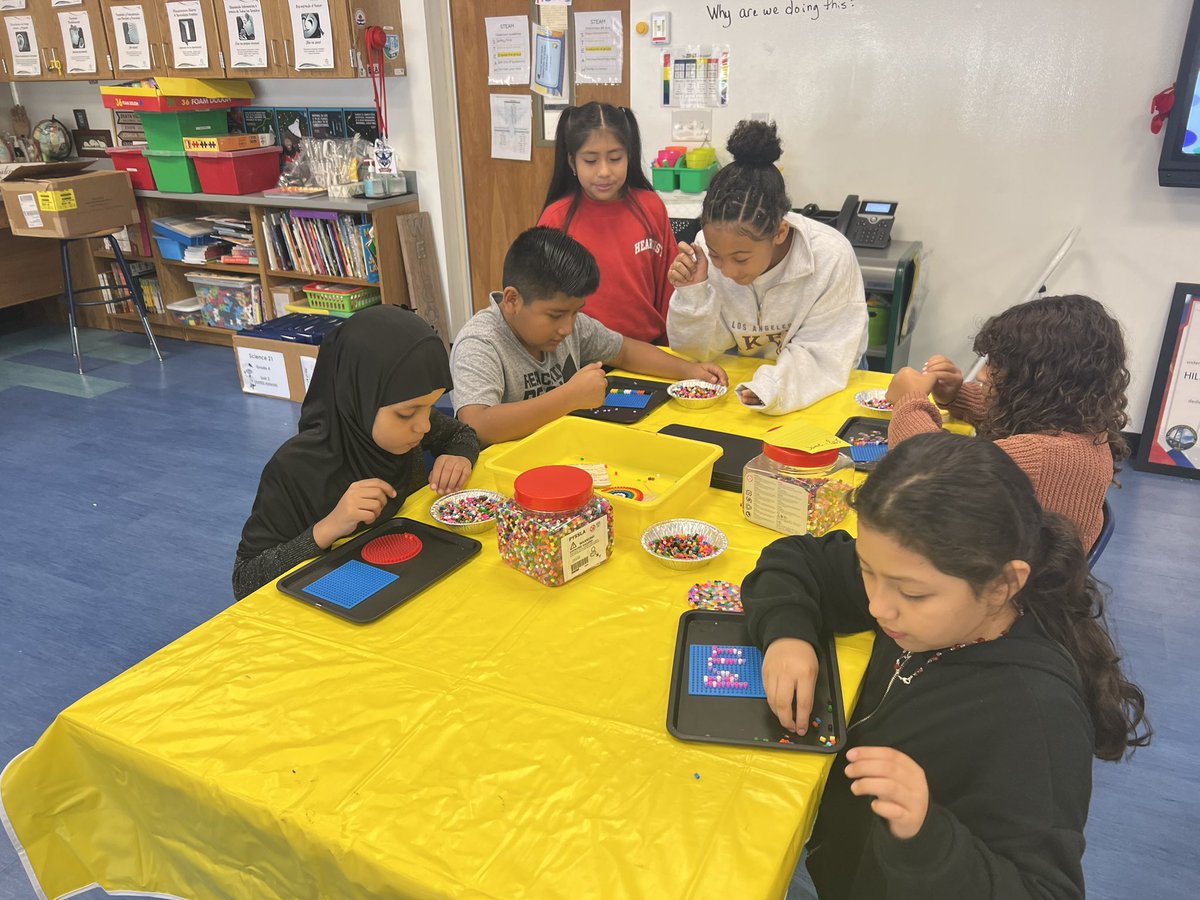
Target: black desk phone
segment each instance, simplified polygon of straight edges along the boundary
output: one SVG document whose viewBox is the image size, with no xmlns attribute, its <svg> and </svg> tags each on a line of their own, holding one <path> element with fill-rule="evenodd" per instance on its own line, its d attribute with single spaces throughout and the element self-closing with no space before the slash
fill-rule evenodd
<svg viewBox="0 0 1200 900">
<path fill-rule="evenodd" d="M 816 204 L 810 204 L 799 210 L 802 214 L 824 222 L 847 236 L 853 247 L 883 249 L 889 244 L 898 202 L 869 200 L 861 201 L 857 195 L 848 195 L 841 208 L 836 214 L 820 210 Z"/>
</svg>

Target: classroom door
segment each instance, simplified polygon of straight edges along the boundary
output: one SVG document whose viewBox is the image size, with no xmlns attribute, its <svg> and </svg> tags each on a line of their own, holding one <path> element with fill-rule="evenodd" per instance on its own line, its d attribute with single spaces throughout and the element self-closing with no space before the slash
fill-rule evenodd
<svg viewBox="0 0 1200 900">
<path fill-rule="evenodd" d="M 553 146 L 537 146 L 539 102 L 534 100 L 534 144 L 531 162 L 491 158 L 490 94 L 529 94 L 528 85 L 488 86 L 488 48 L 484 17 L 526 15 L 537 9 L 529 0 L 451 0 L 450 4 L 468 248 L 472 305 L 477 310 L 487 306 L 489 291 L 501 289 L 503 260 L 508 247 L 518 233 L 537 223 L 553 169 Z M 573 99 L 576 106 L 594 100 L 627 107 L 629 103 L 630 17 L 628 0 L 577 0 L 567 9 L 571 17 L 568 46 L 574 55 L 574 12 L 621 11 L 625 37 L 622 83 L 616 85 L 584 85 L 576 88 Z"/>
</svg>

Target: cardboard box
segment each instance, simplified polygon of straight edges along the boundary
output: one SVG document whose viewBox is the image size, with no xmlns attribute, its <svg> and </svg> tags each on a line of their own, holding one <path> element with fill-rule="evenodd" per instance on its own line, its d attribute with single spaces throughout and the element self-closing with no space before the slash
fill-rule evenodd
<svg viewBox="0 0 1200 900">
<path fill-rule="evenodd" d="M 64 238 L 77 237 L 115 229 L 139 222 L 136 200 L 128 173 L 124 171 L 84 172 L 84 168 L 92 164 L 91 160 L 78 163 L 43 164 L 22 167 L 7 174 L 0 186 L 12 232 L 17 235 Z"/>
<path fill-rule="evenodd" d="M 156 77 L 132 83 L 101 86 L 102 103 L 107 108 L 162 112 L 174 112 L 207 109 L 225 109 L 249 104 L 253 98 L 253 90 L 248 82 L 240 80 L 179 78 Z"/>
<path fill-rule="evenodd" d="M 303 344 L 234 334 L 233 347 L 242 390 L 247 393 L 302 402 L 309 385 L 320 345 Z"/>
</svg>

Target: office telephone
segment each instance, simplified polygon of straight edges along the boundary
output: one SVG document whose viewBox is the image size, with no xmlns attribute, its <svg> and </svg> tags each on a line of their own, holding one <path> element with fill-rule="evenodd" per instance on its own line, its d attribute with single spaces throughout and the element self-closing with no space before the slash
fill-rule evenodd
<svg viewBox="0 0 1200 900">
<path fill-rule="evenodd" d="M 822 221 L 846 235 L 853 247 L 880 249 L 886 248 L 890 241 L 898 202 L 869 200 L 861 201 L 857 195 L 848 195 L 837 213 L 820 210 L 816 204 L 808 204 L 799 211 L 804 215 Z"/>
</svg>

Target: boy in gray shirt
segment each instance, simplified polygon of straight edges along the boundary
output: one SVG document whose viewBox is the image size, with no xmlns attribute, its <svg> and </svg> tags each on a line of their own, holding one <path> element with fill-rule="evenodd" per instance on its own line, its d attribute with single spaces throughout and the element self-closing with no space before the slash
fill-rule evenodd
<svg viewBox="0 0 1200 900">
<path fill-rule="evenodd" d="M 450 354 L 454 386 L 452 397 L 458 418 L 476 431 L 481 442 L 488 444 L 523 438 L 548 422 L 579 409 L 601 406 L 608 390 L 603 363 L 638 373 L 677 380 L 696 379 L 728 385 L 725 370 L 712 363 L 695 363 L 666 353 L 648 343 L 624 337 L 581 312 L 586 298 L 598 288 L 600 275 L 595 259 L 581 243 L 555 228 L 535 227 L 519 235 L 505 256 L 503 292 L 492 293 L 490 307 L 477 313 L 461 330 Z"/>
</svg>

